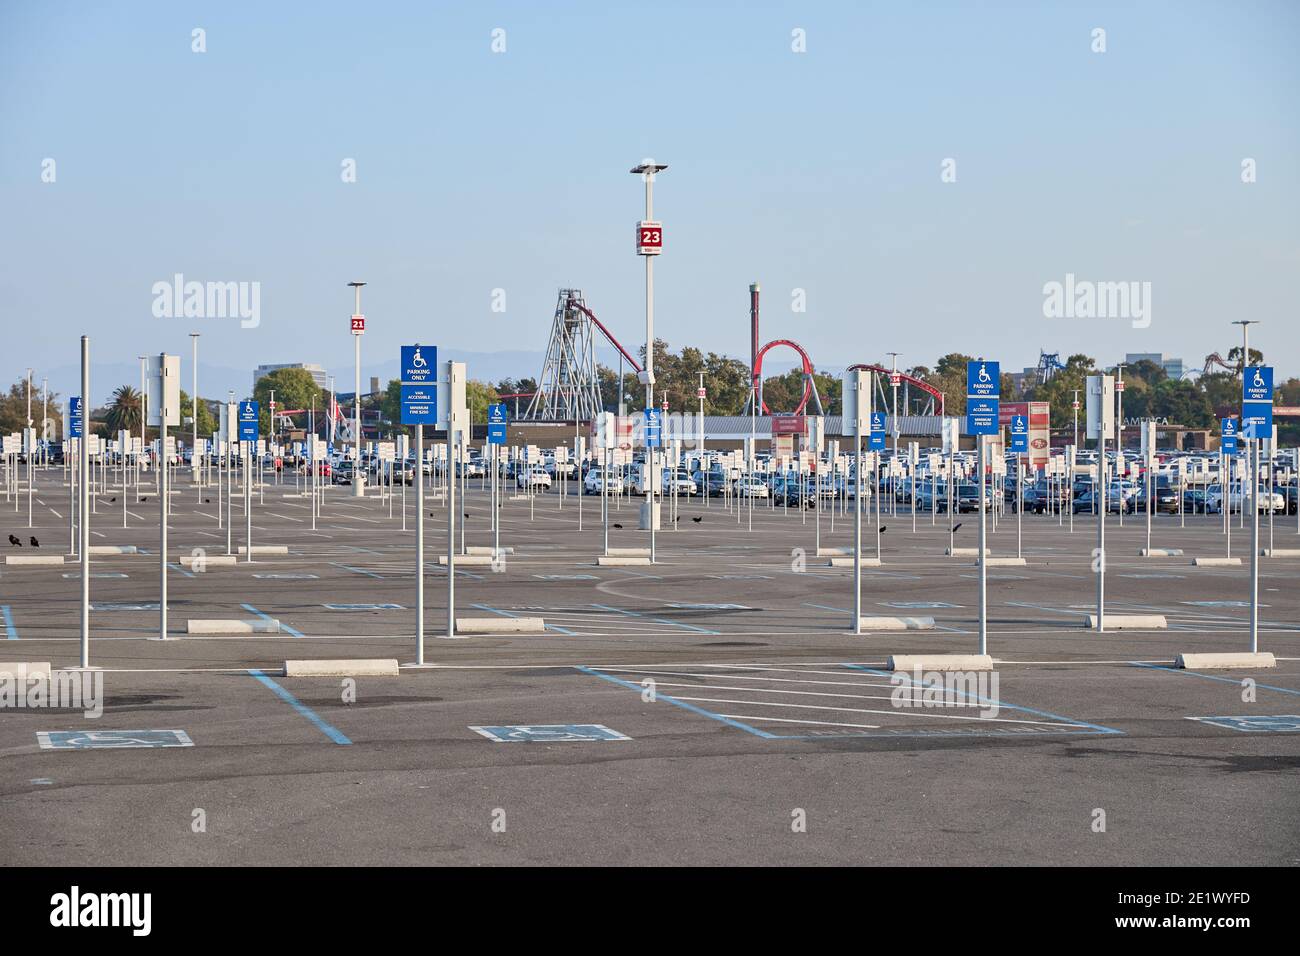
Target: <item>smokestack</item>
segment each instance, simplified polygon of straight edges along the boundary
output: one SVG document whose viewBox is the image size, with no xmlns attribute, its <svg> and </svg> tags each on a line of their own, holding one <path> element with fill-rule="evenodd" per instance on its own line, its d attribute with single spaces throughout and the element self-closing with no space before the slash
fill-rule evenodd
<svg viewBox="0 0 1300 956">
<path fill-rule="evenodd" d="M 757 395 L 758 377 L 757 364 L 758 352 L 760 347 L 759 338 L 759 303 L 760 287 L 758 282 L 753 282 L 750 287 L 751 351 L 751 382 L 755 390 L 753 394 Z M 751 397 L 751 402 L 756 401 Z"/>
</svg>

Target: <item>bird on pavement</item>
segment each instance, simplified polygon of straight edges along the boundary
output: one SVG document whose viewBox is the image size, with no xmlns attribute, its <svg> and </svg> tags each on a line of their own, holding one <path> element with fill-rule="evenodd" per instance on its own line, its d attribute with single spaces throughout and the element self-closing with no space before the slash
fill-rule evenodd
<svg viewBox="0 0 1300 956">
<path fill-rule="evenodd" d="M 34 536 L 30 536 L 30 542 L 32 547 L 39 547 L 39 540 Z"/>
<path fill-rule="evenodd" d="M 698 523 L 697 524 L 702 522 L 702 516 L 696 516 L 698 517 L 694 517 L 691 519 L 694 523 Z"/>
<path fill-rule="evenodd" d="M 16 536 L 11 533 L 8 537 L 8 540 L 11 546 L 16 546 L 21 547 L 22 545 L 21 541 Z"/>
<path fill-rule="evenodd" d="M 116 498 L 115 496 L 110 499 L 110 503 L 114 503 L 116 502 Z"/>
<path fill-rule="evenodd" d="M 620 530 L 624 527 L 620 524 L 616 523 L 612 526 L 616 529 L 620 529 Z"/>
<path fill-rule="evenodd" d="M 887 528 L 886 526 L 883 526 L 878 529 L 878 534 L 882 534 L 886 532 Z"/>
<path fill-rule="evenodd" d="M 959 530 L 963 523 L 959 522 L 957 524 L 953 526 L 952 531 L 954 532 L 958 530 Z"/>
</svg>

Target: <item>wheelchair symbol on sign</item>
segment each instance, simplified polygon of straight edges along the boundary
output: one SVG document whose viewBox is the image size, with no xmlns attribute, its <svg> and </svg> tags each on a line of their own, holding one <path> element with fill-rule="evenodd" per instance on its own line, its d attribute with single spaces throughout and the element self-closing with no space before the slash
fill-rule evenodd
<svg viewBox="0 0 1300 956">
<path fill-rule="evenodd" d="M 1258 367 L 1257 367 L 1254 373 L 1252 383 L 1254 387 L 1259 388 L 1265 387 L 1265 382 Z"/>
<path fill-rule="evenodd" d="M 418 345 L 415 349 L 412 361 L 413 368 L 427 368 L 427 361 L 423 359 Z"/>
<path fill-rule="evenodd" d="M 977 377 L 980 382 L 987 383 L 991 381 L 991 377 L 988 372 L 985 365 L 981 364 Z"/>
</svg>

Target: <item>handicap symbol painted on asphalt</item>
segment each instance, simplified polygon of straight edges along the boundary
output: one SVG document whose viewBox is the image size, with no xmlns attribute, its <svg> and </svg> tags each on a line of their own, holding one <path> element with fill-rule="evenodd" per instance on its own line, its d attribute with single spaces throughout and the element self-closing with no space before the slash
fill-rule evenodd
<svg viewBox="0 0 1300 956">
<path fill-rule="evenodd" d="M 1187 717 L 1186 719 L 1209 724 L 1226 729 L 1244 732 L 1276 732 L 1289 733 L 1300 732 L 1300 715 L 1250 715 L 1240 716 Z"/>
<path fill-rule="evenodd" d="M 469 726 L 470 729 L 495 742 L 539 742 L 544 743 L 590 741 L 623 741 L 632 739 L 600 724 L 560 724 L 550 725 Z"/>
<path fill-rule="evenodd" d="M 99 731 L 66 731 L 36 732 L 41 749 L 117 749 L 191 747 L 193 743 L 186 732 L 178 730 L 103 730 Z"/>
</svg>

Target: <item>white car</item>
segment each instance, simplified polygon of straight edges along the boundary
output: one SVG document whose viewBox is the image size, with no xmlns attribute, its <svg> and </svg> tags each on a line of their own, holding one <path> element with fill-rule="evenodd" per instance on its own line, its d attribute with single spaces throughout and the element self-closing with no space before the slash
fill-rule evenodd
<svg viewBox="0 0 1300 956">
<path fill-rule="evenodd" d="M 584 494 L 599 494 L 603 491 L 607 491 L 612 494 L 622 494 L 624 489 L 621 477 L 614 473 L 606 474 L 603 470 L 594 468 L 588 471 L 584 483 Z"/>
<path fill-rule="evenodd" d="M 741 478 L 736 484 L 736 492 L 740 497 L 757 498 L 767 498 L 769 495 L 769 491 L 766 485 L 758 478 L 748 477 L 750 478 Z"/>
<path fill-rule="evenodd" d="M 1270 496 L 1266 485 L 1258 488 L 1258 508 L 1261 513 L 1285 513 L 1286 509 L 1285 497 L 1276 491 Z M 1216 513 L 1221 513 L 1223 506 L 1222 485 L 1212 485 L 1206 492 L 1207 509 Z M 1229 494 L 1230 507 L 1235 512 L 1244 511 L 1244 505 L 1250 497 L 1246 490 L 1238 486 L 1233 486 Z"/>
<path fill-rule="evenodd" d="M 662 475 L 662 486 L 664 494 L 669 495 L 675 491 L 678 496 L 692 496 L 697 493 L 698 487 L 695 482 L 685 470 L 678 469 L 674 476 L 673 469 L 665 468 Z"/>
<path fill-rule="evenodd" d="M 534 466 L 520 472 L 516 479 L 517 487 L 524 489 L 550 488 L 552 484 L 552 479 L 542 466 Z"/>
</svg>

